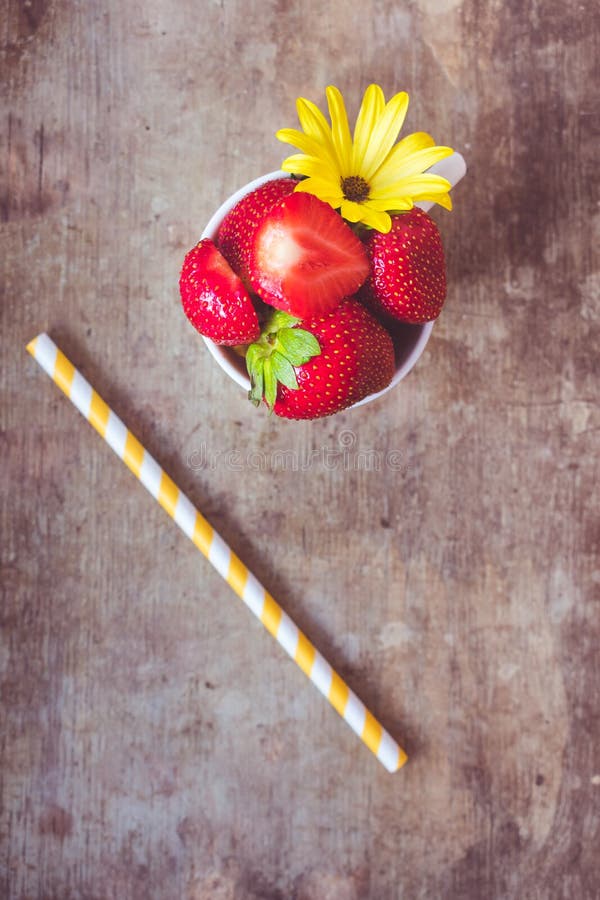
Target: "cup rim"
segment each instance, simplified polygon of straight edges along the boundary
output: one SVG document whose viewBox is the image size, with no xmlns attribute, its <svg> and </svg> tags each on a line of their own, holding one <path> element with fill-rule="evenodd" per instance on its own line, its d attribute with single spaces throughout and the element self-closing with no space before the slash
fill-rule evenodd
<svg viewBox="0 0 600 900">
<path fill-rule="evenodd" d="M 357 408 L 375 400 L 394 388 L 412 370 L 425 349 L 431 335 L 435 321 L 413 326 L 420 331 L 410 353 L 396 369 L 390 383 L 381 391 L 368 395 L 346 409 Z M 289 177 L 289 173 L 279 170 L 275 170 L 251 181 L 236 191 L 223 202 L 210 218 L 201 235 L 201 239 L 210 239 L 216 242 L 219 227 L 225 217 L 241 199 L 252 191 L 271 180 L 284 177 Z M 246 391 L 250 391 L 250 380 L 234 363 L 235 355 L 232 348 L 216 344 L 209 338 L 202 336 L 211 356 L 230 378 Z M 454 187 L 462 178 L 466 172 L 466 165 L 462 155 L 455 153 L 433 167 L 430 171 L 445 176 Z M 431 209 L 432 203 L 419 203 L 415 205 L 425 210 Z"/>
</svg>

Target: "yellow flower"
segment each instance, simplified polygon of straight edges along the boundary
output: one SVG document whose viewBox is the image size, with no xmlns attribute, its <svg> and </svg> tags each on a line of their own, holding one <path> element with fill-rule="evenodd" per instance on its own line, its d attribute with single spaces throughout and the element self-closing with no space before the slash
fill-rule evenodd
<svg viewBox="0 0 600 900">
<path fill-rule="evenodd" d="M 410 210 L 416 201 L 434 201 L 448 209 L 452 208 L 449 192 L 451 185 L 446 179 L 424 171 L 453 152 L 449 147 L 436 146 L 432 137 L 424 132 L 413 133 L 394 144 L 405 118 L 409 98 L 405 92 L 398 93 L 386 104 L 381 86 L 372 83 L 365 91 L 352 138 L 342 94 L 335 86 L 328 86 L 326 91 L 331 127 L 315 104 L 304 98 L 297 99 L 297 112 L 302 131 L 295 129 L 280 129 L 275 137 L 303 151 L 287 158 L 282 165 L 282 170 L 307 177 L 296 185 L 296 190 L 311 193 L 328 203 L 350 222 L 359 222 L 385 233 L 392 227 L 389 212 Z"/>
</svg>

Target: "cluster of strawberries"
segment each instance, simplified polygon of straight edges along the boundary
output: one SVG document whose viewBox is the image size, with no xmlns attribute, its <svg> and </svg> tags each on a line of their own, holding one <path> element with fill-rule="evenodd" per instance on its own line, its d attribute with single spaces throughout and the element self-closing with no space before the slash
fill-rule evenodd
<svg viewBox="0 0 600 900">
<path fill-rule="evenodd" d="M 224 217 L 216 241 L 202 240 L 186 255 L 179 284 L 184 311 L 196 330 L 218 344 L 243 347 L 252 386 L 250 397 L 256 405 L 263 401 L 278 415 L 293 419 L 310 419 L 334 414 L 389 385 L 395 369 L 393 334 L 396 323 L 423 323 L 437 318 L 447 295 L 444 258 L 439 231 L 430 217 L 418 208 L 392 216 L 392 228 L 388 233 L 352 228 L 331 206 L 309 193 L 294 191 L 297 181 L 288 176 L 269 181 L 247 195 Z"/>
</svg>

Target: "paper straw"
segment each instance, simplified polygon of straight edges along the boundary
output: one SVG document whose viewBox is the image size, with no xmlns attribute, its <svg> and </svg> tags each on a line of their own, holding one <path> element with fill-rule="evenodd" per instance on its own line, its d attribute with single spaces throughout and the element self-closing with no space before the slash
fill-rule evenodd
<svg viewBox="0 0 600 900">
<path fill-rule="evenodd" d="M 352 729 L 390 772 L 397 771 L 407 760 L 405 753 L 265 589 L 136 438 L 50 338 L 44 332 L 27 344 L 27 350 L 165 510 L 210 562 Z"/>
</svg>

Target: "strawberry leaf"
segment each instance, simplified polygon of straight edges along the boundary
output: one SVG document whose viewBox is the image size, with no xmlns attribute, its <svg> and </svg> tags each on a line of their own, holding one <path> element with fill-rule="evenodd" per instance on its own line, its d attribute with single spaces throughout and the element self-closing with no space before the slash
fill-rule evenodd
<svg viewBox="0 0 600 900">
<path fill-rule="evenodd" d="M 249 371 L 251 382 L 251 389 L 248 396 L 252 403 L 256 406 L 258 406 L 262 400 L 264 391 L 264 368 L 265 358 L 261 356 L 256 359 L 253 369 Z"/>
<path fill-rule="evenodd" d="M 284 328 L 278 333 L 277 338 L 278 348 L 287 358 L 293 366 L 300 366 L 307 362 L 313 357 L 320 354 L 320 347 L 316 338 L 309 332 L 305 330 L 296 328 Z"/>
<path fill-rule="evenodd" d="M 247 369 L 251 377 L 259 364 L 262 367 L 261 359 L 263 361 L 267 354 L 267 350 L 259 343 L 253 343 L 248 348 L 246 355 L 246 363 Z"/>
<path fill-rule="evenodd" d="M 271 412 L 276 401 L 279 382 L 290 390 L 298 390 L 298 383 L 294 367 L 300 367 L 322 351 L 316 337 L 306 330 L 294 327 L 301 321 L 283 310 L 274 310 L 264 328 L 258 341 L 249 346 L 246 353 L 246 366 L 252 384 L 248 397 L 254 405 L 259 406 L 263 396 Z"/>
<path fill-rule="evenodd" d="M 300 319 L 283 310 L 276 309 L 271 315 L 268 320 L 264 330 L 267 333 L 275 333 L 284 328 L 290 328 L 300 322 Z"/>
<path fill-rule="evenodd" d="M 264 375 L 264 397 L 270 411 L 272 411 L 276 399 L 277 391 L 277 378 L 273 369 L 272 361 L 272 357 L 267 357 L 264 361 L 264 365 L 263 369 Z"/>
<path fill-rule="evenodd" d="M 299 388 L 294 370 L 290 360 L 277 351 L 274 351 L 270 358 L 272 370 L 277 380 L 289 388 L 295 390 Z"/>
</svg>

